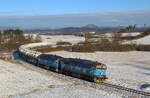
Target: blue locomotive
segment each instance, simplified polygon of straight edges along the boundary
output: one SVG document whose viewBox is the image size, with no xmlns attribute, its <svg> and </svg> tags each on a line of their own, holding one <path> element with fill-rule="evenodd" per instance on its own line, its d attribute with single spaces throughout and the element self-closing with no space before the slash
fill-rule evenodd
<svg viewBox="0 0 150 98">
<path fill-rule="evenodd" d="M 22 59 L 26 61 L 36 65 L 36 66 L 40 66 L 40 67 L 48 69 L 53 70 L 57 72 L 69 75 L 80 78 L 91 80 L 95 82 L 102 82 L 107 78 L 106 75 L 107 66 L 106 65 L 101 63 L 95 62 L 89 60 L 79 59 L 68 58 L 64 58 L 60 56 L 49 54 L 40 54 L 40 55 L 36 57 L 32 57 L 28 55 L 26 55 L 22 53 L 20 53 L 20 57 L 22 57 Z"/>
<path fill-rule="evenodd" d="M 82 78 L 94 81 L 95 82 L 102 82 L 106 79 L 107 79 L 106 75 L 106 71 L 107 69 L 106 65 L 105 65 L 101 63 L 95 62 L 89 60 L 79 59 L 68 58 L 64 58 L 61 62 L 60 65 L 61 63 L 61 71 L 63 72 L 67 72 L 67 73 L 72 75 L 76 77 Z"/>
<path fill-rule="evenodd" d="M 44 67 L 48 69 L 53 70 L 58 72 L 60 68 L 60 64 L 61 66 L 60 61 L 61 59 L 62 61 L 63 57 L 55 55 L 47 54 L 42 54 L 37 57 L 38 61 L 37 66 Z"/>
</svg>

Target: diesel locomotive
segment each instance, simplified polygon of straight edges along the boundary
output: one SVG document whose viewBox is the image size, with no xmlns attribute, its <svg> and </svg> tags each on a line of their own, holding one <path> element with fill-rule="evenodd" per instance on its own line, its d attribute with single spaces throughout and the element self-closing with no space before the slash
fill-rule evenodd
<svg viewBox="0 0 150 98">
<path fill-rule="evenodd" d="M 49 54 L 45 54 L 31 50 L 31 47 L 20 47 L 19 50 L 19 54 L 21 58 L 27 62 L 28 62 L 40 67 L 55 71 L 59 73 L 70 75 L 75 77 L 85 79 L 96 82 L 104 82 L 105 79 L 107 79 L 106 75 L 107 67 L 106 65 L 98 62 L 88 60 L 72 58 L 64 58 L 60 56 Z M 36 48 L 35 46 L 34 49 Z"/>
</svg>

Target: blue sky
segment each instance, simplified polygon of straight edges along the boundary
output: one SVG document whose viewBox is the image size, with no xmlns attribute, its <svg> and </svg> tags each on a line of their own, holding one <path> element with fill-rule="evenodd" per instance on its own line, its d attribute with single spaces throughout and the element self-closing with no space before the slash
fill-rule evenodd
<svg viewBox="0 0 150 98">
<path fill-rule="evenodd" d="M 3 15 L 11 16 L 12 15 L 43 15 L 58 14 L 75 13 L 86 13 L 97 12 L 114 11 L 122 11 L 139 10 L 149 10 L 150 8 L 150 0 L 0 0 L 0 16 Z"/>
<path fill-rule="evenodd" d="M 26 29 L 41 28 L 58 28 L 72 26 L 83 26 L 89 24 L 94 24 L 100 26 L 121 26 L 119 25 L 125 26 L 133 24 L 138 24 L 138 26 L 143 26 L 143 24 L 147 24 L 147 26 L 150 26 L 150 0 L 0 0 L 0 28 L 10 27 L 14 27 Z"/>
</svg>

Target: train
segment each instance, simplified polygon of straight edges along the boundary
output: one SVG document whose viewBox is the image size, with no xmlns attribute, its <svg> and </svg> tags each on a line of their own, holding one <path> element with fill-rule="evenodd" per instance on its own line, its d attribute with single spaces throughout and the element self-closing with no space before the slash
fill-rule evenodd
<svg viewBox="0 0 150 98">
<path fill-rule="evenodd" d="M 21 59 L 27 62 L 34 64 L 36 66 L 38 66 L 50 70 L 63 74 L 68 75 L 79 78 L 84 79 L 98 83 L 100 82 L 104 82 L 107 78 L 107 66 L 105 64 L 94 61 L 82 59 L 74 58 L 66 58 L 56 55 L 50 54 L 46 54 L 35 51 L 33 51 L 37 48 L 44 47 L 42 46 L 47 47 L 45 46 L 50 44 L 40 44 L 42 43 L 34 45 L 35 44 L 25 45 L 21 46 L 18 50 L 19 56 Z"/>
</svg>

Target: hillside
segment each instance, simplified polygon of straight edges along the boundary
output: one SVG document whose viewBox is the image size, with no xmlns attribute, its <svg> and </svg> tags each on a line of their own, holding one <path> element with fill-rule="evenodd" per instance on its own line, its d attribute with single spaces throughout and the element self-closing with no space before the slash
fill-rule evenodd
<svg viewBox="0 0 150 98">
<path fill-rule="evenodd" d="M 147 45 L 150 45 L 150 35 L 146 36 L 142 38 L 134 40 L 132 40 L 133 42 L 134 43 Z"/>
</svg>

